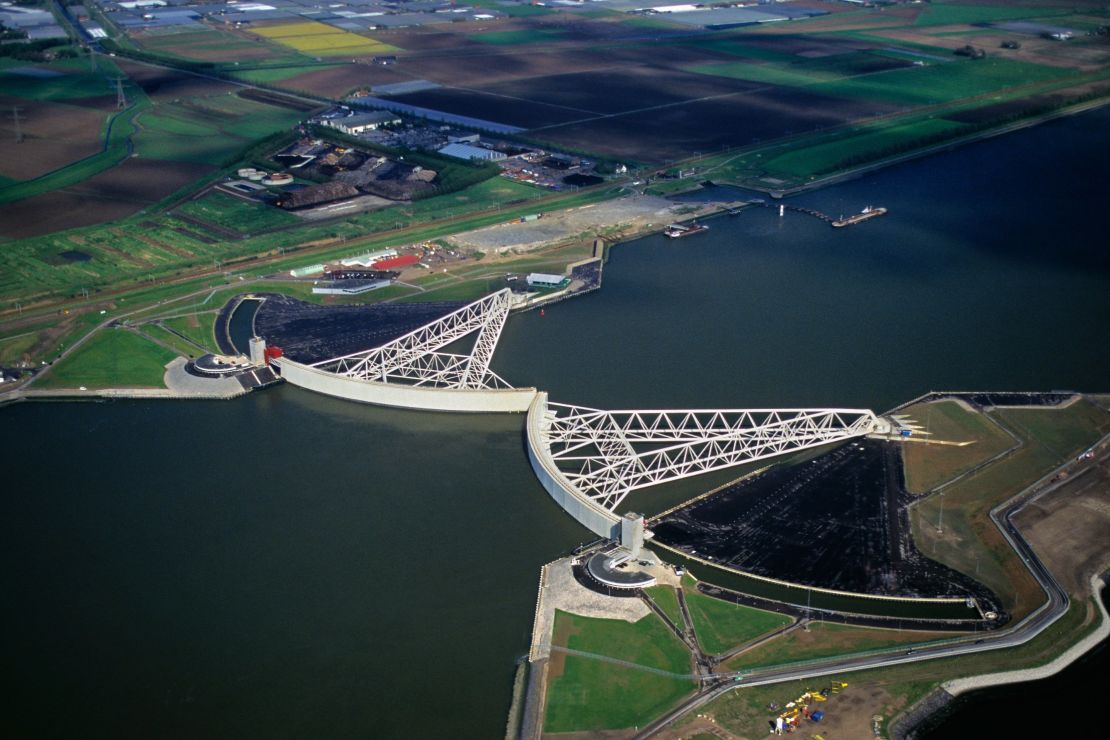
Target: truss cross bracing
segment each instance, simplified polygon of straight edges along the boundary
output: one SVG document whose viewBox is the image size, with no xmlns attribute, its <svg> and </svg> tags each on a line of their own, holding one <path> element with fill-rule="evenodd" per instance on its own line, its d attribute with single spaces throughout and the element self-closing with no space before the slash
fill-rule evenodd
<svg viewBox="0 0 1110 740">
<path fill-rule="evenodd" d="M 511 307 L 511 291 L 503 289 L 377 348 L 314 363 L 313 367 L 340 375 L 370 381 L 439 388 L 464 389 L 505 389 L 513 387 L 488 368 Z M 466 355 L 438 351 L 473 332 L 478 332 L 472 351 Z"/>
<path fill-rule="evenodd" d="M 856 409 L 788 409 L 645 411 L 632 410 L 608 411 L 548 402 L 540 427 L 542 444 L 577 493 L 613 511 L 629 493 L 637 489 L 872 433 L 878 420 L 872 411 Z"/>
</svg>

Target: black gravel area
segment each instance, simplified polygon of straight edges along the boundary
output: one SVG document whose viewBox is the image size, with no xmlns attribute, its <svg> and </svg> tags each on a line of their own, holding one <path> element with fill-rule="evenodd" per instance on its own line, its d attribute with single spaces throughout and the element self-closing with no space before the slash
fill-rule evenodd
<svg viewBox="0 0 1110 740">
<path fill-rule="evenodd" d="M 255 317 L 255 330 L 269 345 L 281 347 L 285 355 L 298 362 L 311 363 L 378 347 L 458 309 L 464 302 L 438 302 L 357 306 L 319 306 L 278 294 L 267 294 Z"/>
<path fill-rule="evenodd" d="M 1057 406 L 1071 398 L 1076 394 L 1069 392 L 1049 392 L 1045 393 L 1031 392 L 999 392 L 997 393 L 982 393 L 960 394 L 954 396 L 965 400 L 980 407 L 1007 406 Z"/>
<path fill-rule="evenodd" d="M 902 464 L 897 445 L 866 439 L 850 442 L 804 462 L 772 469 L 674 512 L 650 526 L 658 540 L 687 552 L 750 573 L 807 585 L 861 593 L 909 596 L 965 595 L 978 597 L 985 603 L 997 603 L 988 590 L 971 579 L 925 557 L 913 546 L 906 507 L 912 499 L 902 486 Z"/>
</svg>

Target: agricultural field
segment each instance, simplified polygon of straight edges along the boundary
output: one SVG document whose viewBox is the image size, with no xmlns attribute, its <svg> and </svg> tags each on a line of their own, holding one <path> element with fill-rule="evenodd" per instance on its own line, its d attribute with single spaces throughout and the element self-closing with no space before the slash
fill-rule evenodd
<svg viewBox="0 0 1110 740">
<path fill-rule="evenodd" d="M 0 105 L 8 112 L 0 122 L 0 176 L 10 179 L 10 183 L 0 184 L 0 202 L 9 202 L 50 189 L 50 183 L 17 183 L 38 178 L 55 179 L 70 165 L 91 175 L 120 160 L 125 152 L 116 149 L 129 116 L 126 112 L 117 113 L 113 77 L 119 70 L 107 60 L 99 60 L 95 72 L 86 59 L 39 64 L 25 63 L 7 66 L 0 73 Z M 18 108 L 20 141 L 16 140 L 16 123 L 10 113 Z"/>
<path fill-rule="evenodd" d="M 242 62 L 293 63 L 309 61 L 303 56 L 290 51 L 287 46 L 266 42 L 237 33 L 201 26 L 184 26 L 158 27 L 133 31 L 129 34 L 130 40 L 145 50 L 168 57 L 191 61 L 231 64 Z"/>
<path fill-rule="evenodd" d="M 70 63 L 46 70 L 53 74 L 29 77 L 8 72 L 0 75 L 0 92 L 36 97 L 28 106 L 24 125 L 29 133 L 22 144 L 6 139 L 1 147 L 22 147 L 7 171 L 0 163 L 0 175 L 32 175 L 32 180 L 0 185 L 0 203 L 20 201 L 20 209 L 0 209 L 0 237 L 19 239 L 121 219 L 153 205 L 233 160 L 257 139 L 290 128 L 304 113 L 259 98 L 229 84 L 119 60 L 97 59 L 98 73 Z M 107 96 L 109 72 L 124 77 L 123 88 L 129 106 L 117 112 L 114 92 Z M 60 137 L 76 122 L 87 126 L 61 143 L 44 138 L 46 131 Z M 51 152 L 41 159 L 23 156 L 42 150 Z"/>
<path fill-rule="evenodd" d="M 310 56 L 360 56 L 381 54 L 396 51 L 396 47 L 316 21 L 304 21 L 276 25 L 252 27 L 252 33 Z"/>
</svg>

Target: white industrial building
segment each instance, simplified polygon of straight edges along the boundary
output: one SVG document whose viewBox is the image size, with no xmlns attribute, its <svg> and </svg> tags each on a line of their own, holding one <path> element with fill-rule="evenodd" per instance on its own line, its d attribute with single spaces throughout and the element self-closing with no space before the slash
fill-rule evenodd
<svg viewBox="0 0 1110 740">
<path fill-rule="evenodd" d="M 451 143 L 438 150 L 438 153 L 457 158 L 468 160 L 491 161 L 497 161 L 505 159 L 508 156 L 502 152 L 464 143 Z"/>
<path fill-rule="evenodd" d="M 395 114 L 387 111 L 373 111 L 367 113 L 332 119 L 325 121 L 326 124 L 350 135 L 356 135 L 368 130 L 376 130 L 383 126 L 402 124 L 402 119 Z"/>
<path fill-rule="evenodd" d="M 570 280 L 562 275 L 547 274 L 541 273 L 530 273 L 526 278 L 526 282 L 530 287 L 547 288 L 560 288 Z"/>
</svg>

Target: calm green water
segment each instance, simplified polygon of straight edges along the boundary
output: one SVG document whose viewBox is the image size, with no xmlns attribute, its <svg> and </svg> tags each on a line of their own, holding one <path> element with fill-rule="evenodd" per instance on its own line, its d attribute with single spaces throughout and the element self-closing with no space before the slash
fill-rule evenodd
<svg viewBox="0 0 1110 740">
<path fill-rule="evenodd" d="M 16 685 L 6 696 L 8 734 L 37 737 L 499 737 L 503 731 L 514 661 L 527 650 L 539 566 L 589 536 L 547 499 L 525 460 L 520 417 L 466 417 L 402 412 L 350 404 L 280 387 L 231 402 L 26 404 L 0 409 L 8 455 L 0 533 L 5 546 L 6 666 Z M 710 233 L 677 242 L 654 237 L 614 248 L 602 291 L 509 321 L 495 367 L 510 382 L 550 389 L 553 400 L 607 407 L 862 405 L 884 409 L 933 388 L 1106 390 L 1110 353 L 1110 265 L 1104 245 L 1110 113 L 1098 112 L 946 154 L 798 200 L 833 213 L 884 204 L 891 214 L 853 229 L 837 230 L 803 216 L 761 210 L 714 221 Z M 675 493 L 638 498 L 646 511 Z"/>
</svg>

